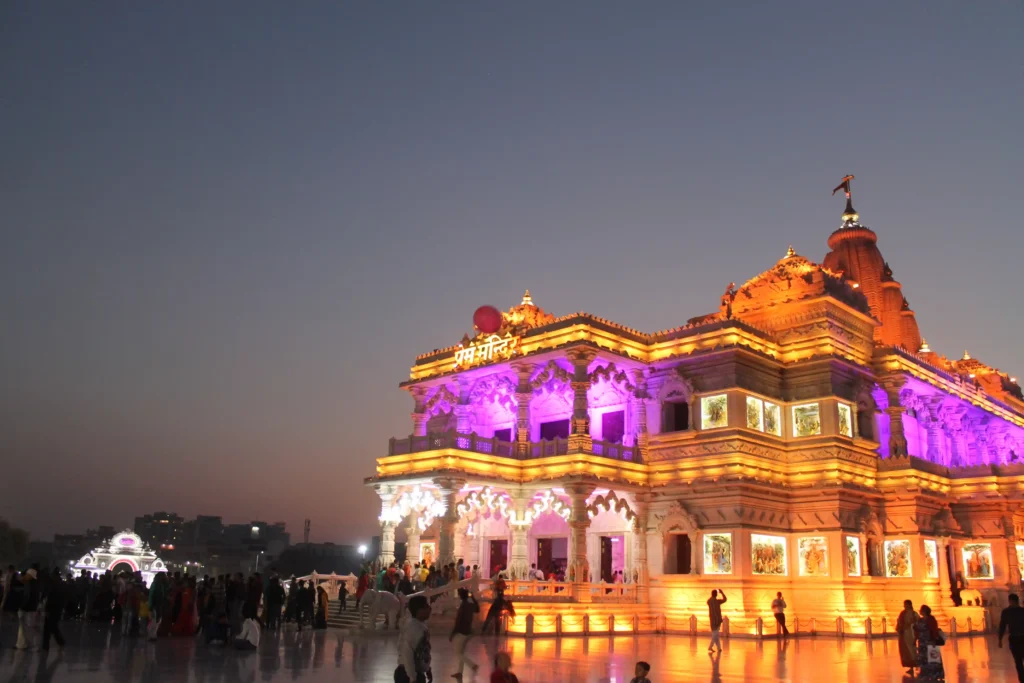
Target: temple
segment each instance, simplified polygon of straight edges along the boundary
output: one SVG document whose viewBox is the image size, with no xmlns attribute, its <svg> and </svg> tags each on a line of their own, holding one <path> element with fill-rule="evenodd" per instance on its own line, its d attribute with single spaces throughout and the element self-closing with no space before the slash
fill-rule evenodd
<svg viewBox="0 0 1024 683">
<path fill-rule="evenodd" d="M 129 530 L 125 530 L 109 539 L 105 544 L 98 547 L 83 556 L 72 567 L 75 573 L 84 570 L 90 575 L 97 577 L 109 571 L 115 575 L 123 571 L 132 573 L 140 572 L 145 583 L 149 586 L 156 574 L 167 571 L 164 563 L 141 537 Z"/>
<path fill-rule="evenodd" d="M 771 616 L 771 599 L 782 590 L 793 618 L 820 631 L 877 632 L 891 627 L 904 599 L 929 604 L 941 623 L 980 631 L 1020 581 L 1024 557 L 1024 462 L 1024 402 L 1016 379 L 965 354 L 956 361 L 937 354 L 924 342 L 902 287 L 878 249 L 876 233 L 860 223 L 844 180 L 848 203 L 820 265 L 789 249 L 779 261 L 741 285 L 730 284 L 713 312 L 662 332 L 644 333 L 583 312 L 557 317 L 542 310 L 528 293 L 502 316 L 500 329 L 418 357 L 403 388 L 414 399 L 411 436 L 394 438 L 367 483 L 381 496 L 381 561 L 393 561 L 395 537 L 404 538 L 411 562 L 427 554 L 444 564 L 460 558 L 484 571 L 507 570 L 518 614 L 512 632 L 536 634 L 603 630 L 640 632 L 705 630 L 710 589 L 724 589 L 731 633 L 756 633 Z M 558 581 L 530 581 L 532 564 Z"/>
</svg>

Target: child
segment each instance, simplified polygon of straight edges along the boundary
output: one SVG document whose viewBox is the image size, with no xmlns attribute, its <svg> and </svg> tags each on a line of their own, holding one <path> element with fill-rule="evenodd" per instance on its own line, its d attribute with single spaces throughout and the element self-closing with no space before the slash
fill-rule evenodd
<svg viewBox="0 0 1024 683">
<path fill-rule="evenodd" d="M 495 657 L 495 669 L 491 674 L 490 683 L 519 683 L 518 679 L 514 674 L 509 671 L 512 663 L 509 654 L 505 652 L 498 652 Z"/>
<path fill-rule="evenodd" d="M 638 661 L 635 667 L 635 676 L 630 683 L 651 683 L 647 676 L 650 671 L 650 665 L 644 661 Z"/>
</svg>

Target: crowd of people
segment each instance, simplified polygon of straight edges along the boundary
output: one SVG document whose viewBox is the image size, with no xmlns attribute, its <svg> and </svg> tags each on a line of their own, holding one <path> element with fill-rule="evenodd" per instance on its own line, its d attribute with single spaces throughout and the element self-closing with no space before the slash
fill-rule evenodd
<svg viewBox="0 0 1024 683">
<path fill-rule="evenodd" d="M 59 569 L 46 572 L 35 565 L 21 573 L 12 565 L 0 577 L 0 611 L 9 621 L 18 620 L 16 649 L 48 651 L 51 641 L 63 648 L 62 620 L 80 620 L 115 626 L 125 636 L 201 638 L 211 645 L 232 645 L 238 649 L 256 650 L 263 628 L 275 630 L 286 624 L 325 630 L 331 601 L 325 587 L 291 577 L 286 583 L 273 570 L 265 579 L 260 573 L 208 576 L 157 573 L 148 587 L 140 572 L 66 575 Z M 409 596 L 405 605 L 411 615 L 400 636 L 396 683 L 409 683 L 430 679 L 430 641 L 426 622 L 430 616 L 432 599 L 416 593 L 481 576 L 479 567 L 459 561 L 438 568 L 425 562 L 367 566 L 360 574 L 355 592 L 356 606 L 369 588 Z M 916 610 L 908 599 L 896 622 L 899 657 L 908 674 L 920 680 L 945 680 L 941 651 L 946 639 L 927 604 Z M 480 666 L 465 654 L 480 607 L 474 595 L 464 586 L 458 588 L 460 604 L 449 639 L 455 644 L 457 669 L 452 678 L 461 681 L 466 666 L 476 672 Z M 999 647 L 1007 634 L 1020 681 L 1024 683 L 1024 612 L 1017 595 L 1009 595 L 1010 606 L 1003 611 L 999 632 Z M 493 599 L 481 631 L 496 630 L 501 616 L 514 616 L 514 609 L 504 595 L 506 572 L 500 565 L 493 573 Z M 711 635 L 710 652 L 721 652 L 722 607 L 727 601 L 724 591 L 714 590 L 708 602 Z M 515 683 L 507 654 L 498 652 L 491 683 Z M 789 635 L 785 615 L 786 603 L 780 591 L 772 603 L 772 611 L 784 637 Z M 635 682 L 644 683 L 650 667 L 640 661 Z M 339 594 L 340 610 L 346 609 L 347 588 L 342 582 Z M 535 580 L 545 580 L 534 565 L 529 574 Z M 0 646 L 6 645 L 0 628 Z"/>
<path fill-rule="evenodd" d="M 153 640 L 165 637 L 196 637 L 214 645 L 233 645 L 239 649 L 256 649 L 262 629 L 280 629 L 282 623 L 293 623 L 299 631 L 303 628 L 326 629 L 330 597 L 325 589 L 292 577 L 287 591 L 281 578 L 273 571 L 266 579 L 259 572 L 246 577 L 241 573 L 199 577 L 192 575 L 156 573 L 148 586 L 140 572 L 106 572 L 96 577 L 84 569 L 78 576 L 63 573 L 59 568 L 46 572 L 34 565 L 21 573 L 10 565 L 0 578 L 0 612 L 18 624 L 16 649 L 48 651 L 52 639 L 61 649 L 65 642 L 60 627 L 62 620 L 78 620 L 115 626 L 122 635 Z"/>
</svg>

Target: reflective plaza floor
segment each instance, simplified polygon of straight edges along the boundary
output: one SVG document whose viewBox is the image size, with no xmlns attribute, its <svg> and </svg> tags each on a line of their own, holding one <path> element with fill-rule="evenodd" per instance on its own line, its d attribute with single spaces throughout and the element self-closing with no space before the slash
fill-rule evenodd
<svg viewBox="0 0 1024 683">
<path fill-rule="evenodd" d="M 122 637 L 94 626 L 69 625 L 64 629 L 68 642 L 64 653 L 26 653 L 13 650 L 14 633 L 9 624 L 1 635 L 0 682 L 111 683 L 158 682 L 241 683 L 299 681 L 303 683 L 391 682 L 396 661 L 396 638 L 394 634 L 347 635 L 337 631 L 270 634 L 264 638 L 259 651 L 247 653 L 206 646 L 191 639 L 165 639 L 153 644 Z M 490 637 L 473 639 L 467 653 L 483 665 L 477 677 L 467 672 L 464 680 L 487 682 L 493 653 L 502 648 L 512 653 L 515 671 L 522 683 L 630 683 L 635 661 L 642 659 L 652 664 L 652 683 L 679 681 L 905 681 L 893 641 L 838 640 L 827 638 L 792 640 L 788 644 L 730 639 L 720 657 L 708 656 L 706 638 L 679 636 L 606 637 L 522 640 Z M 994 637 L 952 639 L 943 650 L 947 681 L 1016 681 L 1016 675 L 1008 651 L 997 649 Z M 433 632 L 433 669 L 436 682 L 451 681 L 454 670 L 453 649 L 442 632 Z"/>
</svg>

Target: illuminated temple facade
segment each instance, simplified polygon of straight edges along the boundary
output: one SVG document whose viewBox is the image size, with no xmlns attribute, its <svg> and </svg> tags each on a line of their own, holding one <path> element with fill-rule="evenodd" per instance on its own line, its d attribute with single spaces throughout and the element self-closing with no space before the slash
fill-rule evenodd
<svg viewBox="0 0 1024 683">
<path fill-rule="evenodd" d="M 714 312 L 668 330 L 647 334 L 583 312 L 555 317 L 526 297 L 502 316 L 502 329 L 418 357 L 403 388 L 414 398 L 411 435 L 393 439 L 368 482 L 381 498 L 381 560 L 392 561 L 396 536 L 407 541 L 408 557 L 479 564 L 487 576 L 501 566 L 515 579 L 527 579 L 530 566 L 565 576 L 556 589 L 525 582 L 515 590 L 518 618 L 510 630 L 531 633 L 572 631 L 583 615 L 616 631 L 688 631 L 695 615 L 705 631 L 709 590 L 723 588 L 730 599 L 723 609 L 734 633 L 755 633 L 758 617 L 768 622 L 776 590 L 784 592 L 791 616 L 822 631 L 866 632 L 869 617 L 877 634 L 885 616 L 890 630 L 905 598 L 929 604 L 944 625 L 955 616 L 961 632 L 970 618 L 976 631 L 1021 583 L 1020 558 L 1024 558 L 1024 462 L 1024 402 L 1015 379 L 968 356 L 953 361 L 931 351 L 871 229 L 863 226 L 849 202 L 820 265 L 792 251 L 741 286 L 729 285 Z M 955 606 L 950 586 L 963 576 L 962 606 Z"/>
</svg>

